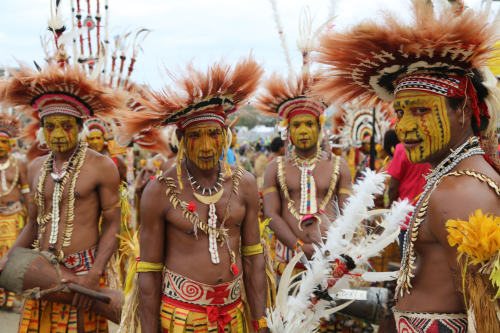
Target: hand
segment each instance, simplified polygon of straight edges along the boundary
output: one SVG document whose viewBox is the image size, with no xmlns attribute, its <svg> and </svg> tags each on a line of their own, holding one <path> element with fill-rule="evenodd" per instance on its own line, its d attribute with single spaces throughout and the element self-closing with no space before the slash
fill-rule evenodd
<svg viewBox="0 0 500 333">
<path fill-rule="evenodd" d="M 74 277 L 67 279 L 63 279 L 62 282 L 72 282 L 84 287 L 94 290 L 98 290 L 99 288 L 100 275 L 90 270 L 88 274 Z M 95 301 L 94 299 L 76 292 L 73 298 L 72 306 L 84 310 L 89 310 L 93 305 Z"/>
<path fill-rule="evenodd" d="M 269 328 L 262 328 L 258 330 L 258 333 L 270 333 L 270 332 Z"/>
<path fill-rule="evenodd" d="M 305 243 L 301 248 L 304 253 L 309 260 L 310 260 L 315 252 L 315 250 L 312 243 Z"/>
</svg>

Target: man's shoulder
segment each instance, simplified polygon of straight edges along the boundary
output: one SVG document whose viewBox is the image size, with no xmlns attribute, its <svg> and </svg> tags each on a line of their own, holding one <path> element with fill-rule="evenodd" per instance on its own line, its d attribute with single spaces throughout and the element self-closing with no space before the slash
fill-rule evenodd
<svg viewBox="0 0 500 333">
<path fill-rule="evenodd" d="M 92 163 L 92 166 L 97 166 L 101 168 L 105 168 L 116 167 L 115 163 L 114 162 L 111 158 L 106 155 L 102 154 L 91 149 L 87 149 L 87 157 L 88 161 Z"/>
<path fill-rule="evenodd" d="M 429 207 L 433 212 L 438 213 L 441 221 L 449 219 L 465 219 L 477 209 L 481 209 L 485 212 L 500 215 L 500 196 L 497 192 L 499 184 L 494 182 L 490 183 L 486 178 L 483 178 L 481 173 L 466 171 L 468 172 L 459 172 L 451 176 L 445 177 L 432 193 L 429 199 Z"/>
<path fill-rule="evenodd" d="M 35 170 L 40 169 L 45 160 L 48 158 L 48 154 L 37 157 L 30 162 L 28 166 L 29 170 Z"/>
</svg>

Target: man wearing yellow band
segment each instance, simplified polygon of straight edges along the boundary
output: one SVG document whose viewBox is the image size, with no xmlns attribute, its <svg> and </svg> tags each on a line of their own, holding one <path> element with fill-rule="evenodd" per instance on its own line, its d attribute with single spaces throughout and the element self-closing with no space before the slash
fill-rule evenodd
<svg viewBox="0 0 500 333">
<path fill-rule="evenodd" d="M 177 82 L 179 90 L 164 89 L 143 103 L 152 110 L 141 119 L 141 115 L 127 121 L 128 127 L 138 129 L 176 124 L 179 142 L 176 165 L 148 183 L 141 197 L 140 261 L 138 267 L 139 313 L 142 333 L 156 333 L 161 328 L 165 332 L 250 332 L 254 326 L 261 332 L 266 331 L 261 319 L 265 315 L 266 299 L 265 261 L 260 244 L 258 218 L 258 193 L 255 178 L 239 166 L 229 166 L 227 159 L 219 160 L 222 155 L 226 156 L 229 143 L 225 121 L 228 114 L 236 109 L 256 88 L 263 69 L 250 57 L 232 67 L 221 63 L 214 64 L 207 73 L 191 69 Z"/>
<path fill-rule="evenodd" d="M 28 181 L 35 194 L 29 208 L 29 215 L 26 225 L 11 249 L 18 247 L 31 248 L 40 251 L 47 251 L 54 255 L 58 262 L 73 273 L 67 280 L 95 290 L 102 286 L 102 277 L 109 259 L 119 244 L 116 235 L 120 233 L 120 209 L 116 204 L 119 200 L 119 174 L 111 159 L 88 148 L 86 143 L 80 140 L 84 119 L 93 115 L 106 116 L 125 106 L 126 97 L 89 78 L 79 66 L 68 66 L 50 65 L 38 72 L 25 67 L 11 71 L 12 76 L 6 83 L 3 103 L 31 110 L 35 123 L 40 125 L 45 140 L 50 150 L 49 154 L 35 159 L 28 168 Z M 91 310 L 93 299 L 76 292 L 71 305 L 43 299 L 27 299 L 24 304 L 18 333 L 37 332 L 108 332 L 107 321 L 105 317 Z M 5 254 L 0 262 L 0 272 L 8 259 L 10 251 Z M 99 220 L 102 215 L 101 233 L 99 229 Z"/>
<path fill-rule="evenodd" d="M 12 144 L 19 134 L 20 120 L 6 113 L 2 112 L 0 115 L 0 256 L 1 258 L 14 243 L 24 225 L 26 214 L 25 206 L 28 202 L 30 190 L 27 184 L 27 175 L 26 168 L 23 162 L 15 158 L 12 154 Z M 12 292 L 6 292 L 0 288 L 0 306 L 9 309 L 13 307 L 15 296 Z"/>
</svg>

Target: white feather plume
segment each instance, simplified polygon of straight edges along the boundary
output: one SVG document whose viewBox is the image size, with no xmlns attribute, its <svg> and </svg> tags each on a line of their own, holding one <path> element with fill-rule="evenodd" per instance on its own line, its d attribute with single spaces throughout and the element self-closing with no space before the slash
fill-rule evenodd
<svg viewBox="0 0 500 333">
<path fill-rule="evenodd" d="M 311 302 L 314 292 L 319 286 L 323 289 L 328 287 L 328 281 L 332 276 L 332 263 L 336 260 L 344 261 L 342 255 L 351 257 L 355 261 L 356 268 L 351 271 L 354 275 L 346 274 L 336 280 L 334 285 L 329 288 L 328 292 L 334 300 L 339 291 L 357 283 L 362 279 L 372 282 L 394 279 L 394 272 L 376 274 L 367 272 L 367 263 L 369 258 L 376 255 L 397 238 L 400 225 L 406 218 L 413 207 L 407 201 L 395 202 L 384 216 L 379 226 L 384 228 L 380 234 L 369 235 L 360 239 L 356 236 L 356 231 L 366 220 L 375 215 L 380 215 L 381 210 L 370 212 L 369 208 L 374 207 L 374 196 L 383 192 L 386 175 L 368 170 L 364 172 L 361 182 L 353 186 L 353 194 L 347 200 L 343 212 L 331 225 L 326 234 L 326 239 L 316 249 L 315 254 L 311 260 L 305 264 L 306 270 L 301 274 L 300 283 L 293 283 L 292 272 L 295 266 L 303 256 L 302 252 L 295 255 L 285 268 L 279 285 L 275 308 L 267 310 L 266 318 L 271 332 L 288 332 L 293 333 L 314 332 L 322 319 L 350 304 L 348 303 L 337 306 L 333 303 L 321 299 Z M 291 293 L 292 288 L 300 288 L 297 292 Z"/>
</svg>

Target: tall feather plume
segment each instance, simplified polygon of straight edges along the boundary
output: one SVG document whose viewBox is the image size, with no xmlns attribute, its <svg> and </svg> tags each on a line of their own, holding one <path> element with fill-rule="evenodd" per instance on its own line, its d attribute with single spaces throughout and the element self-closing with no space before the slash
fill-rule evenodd
<svg viewBox="0 0 500 333">
<path fill-rule="evenodd" d="M 431 1 L 412 0 L 413 20 L 409 23 L 403 22 L 398 14 L 385 13 L 384 20 L 378 21 L 366 21 L 344 32 L 330 31 L 320 36 L 320 44 L 315 60 L 325 65 L 320 79 L 314 87 L 315 93 L 326 98 L 328 102 L 339 101 L 343 102 L 359 98 L 361 102 L 370 104 L 373 98 L 391 99 L 392 95 L 390 83 L 382 83 L 377 76 L 382 70 L 388 75 L 398 76 L 398 72 L 393 72 L 403 67 L 422 60 L 457 71 L 465 71 L 485 65 L 493 50 L 493 46 L 498 37 L 497 27 L 489 22 L 487 12 L 466 9 L 459 15 L 453 6 L 445 6 L 441 12 L 435 12 Z"/>
<path fill-rule="evenodd" d="M 121 132 L 125 135 L 131 136 L 142 130 L 166 125 L 165 119 L 176 114 L 181 111 L 202 101 L 217 97 L 227 98 L 237 107 L 243 103 L 257 88 L 263 69 L 254 59 L 252 55 L 239 61 L 234 67 L 222 62 L 214 63 L 205 73 L 190 66 L 183 72 L 175 76 L 170 74 L 173 82 L 173 86 L 167 86 L 158 91 L 146 90 L 143 95 L 136 100 L 146 108 L 140 112 L 125 115 L 121 118 L 126 125 Z M 227 113 L 235 110 L 222 110 Z M 189 114 L 196 113 L 195 108 Z"/>
<path fill-rule="evenodd" d="M 289 75 L 291 75 L 294 73 L 292 64 L 291 62 L 290 53 L 287 45 L 286 36 L 285 36 L 277 6 L 276 0 L 269 0 L 270 3 L 273 11 L 273 16 L 276 26 L 279 37 L 284 54 L 287 65 L 288 65 Z"/>
</svg>

